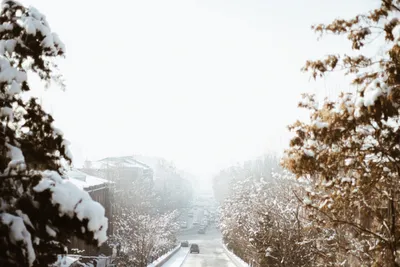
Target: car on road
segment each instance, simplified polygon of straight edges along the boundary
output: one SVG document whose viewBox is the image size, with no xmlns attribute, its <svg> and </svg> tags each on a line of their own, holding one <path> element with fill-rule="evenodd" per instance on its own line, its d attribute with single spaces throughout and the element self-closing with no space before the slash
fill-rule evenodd
<svg viewBox="0 0 400 267">
<path fill-rule="evenodd" d="M 187 227 L 187 222 L 183 221 L 185 222 L 181 222 L 180 225 L 181 228 L 187 228 L 188 226 Z"/>
<path fill-rule="evenodd" d="M 205 234 L 205 230 L 206 229 L 202 228 L 198 230 L 198 234 Z"/>
<path fill-rule="evenodd" d="M 199 247 L 198 244 L 191 244 L 190 249 L 190 253 L 195 253 L 193 252 L 200 253 Z"/>
<path fill-rule="evenodd" d="M 189 247 L 189 242 L 187 241 L 182 241 L 181 243 L 181 247 Z"/>
</svg>

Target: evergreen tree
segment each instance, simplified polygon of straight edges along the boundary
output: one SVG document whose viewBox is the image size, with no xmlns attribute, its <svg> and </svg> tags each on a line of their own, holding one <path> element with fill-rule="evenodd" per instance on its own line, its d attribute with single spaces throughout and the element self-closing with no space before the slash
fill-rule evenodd
<svg viewBox="0 0 400 267">
<path fill-rule="evenodd" d="M 55 33 L 52 33 L 44 15 L 32 7 L 27 8 L 15 1 L 3 1 L 0 12 L 0 266 L 47 266 L 56 261 L 57 254 L 65 254 L 69 236 L 75 235 L 87 241 L 98 245 L 106 240 L 107 220 L 104 216 L 104 209 L 99 203 L 92 201 L 89 195 L 76 187 L 63 176 L 71 160 L 71 156 L 67 148 L 67 142 L 63 138 L 62 133 L 53 126 L 53 117 L 43 110 L 37 99 L 26 97 L 26 92 L 30 91 L 27 73 L 39 76 L 45 83 L 56 82 L 62 84 L 61 76 L 57 72 L 57 67 L 53 59 L 64 55 L 66 49 Z"/>
</svg>

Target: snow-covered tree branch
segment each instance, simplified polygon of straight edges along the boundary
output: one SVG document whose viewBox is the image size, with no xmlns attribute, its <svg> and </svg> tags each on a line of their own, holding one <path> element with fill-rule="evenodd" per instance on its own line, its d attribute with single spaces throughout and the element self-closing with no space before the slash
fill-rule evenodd
<svg viewBox="0 0 400 267">
<path fill-rule="evenodd" d="M 99 204 L 91 200 L 90 196 L 76 187 L 65 178 L 65 171 L 71 160 L 71 155 L 68 150 L 68 143 L 63 137 L 60 131 L 54 127 L 52 116 L 45 112 L 35 98 L 29 98 L 24 95 L 31 89 L 28 83 L 28 73 L 39 76 L 42 81 L 62 83 L 61 77 L 58 73 L 54 58 L 65 55 L 65 47 L 56 34 L 51 31 L 44 15 L 32 7 L 27 8 L 15 1 L 2 1 L 0 15 L 0 204 L 0 266 L 46 266 L 56 261 L 57 255 L 65 253 L 69 236 L 75 235 L 91 243 L 98 245 L 106 241 L 107 220 L 104 216 L 104 208 Z"/>
<path fill-rule="evenodd" d="M 338 19 L 327 25 L 318 25 L 313 28 L 321 34 L 329 33 L 346 35 L 351 42 L 353 50 L 361 54 L 354 56 L 346 56 L 332 55 L 323 60 L 308 61 L 303 70 L 310 71 L 313 77 L 323 76 L 331 71 L 346 70 L 345 74 L 352 78 L 352 84 L 357 86 L 357 92 L 342 94 L 334 101 L 326 100 L 320 105 L 313 95 L 304 95 L 300 107 L 310 110 L 310 123 L 297 122 L 289 127 L 295 134 L 286 153 L 283 165 L 299 178 L 310 180 L 307 195 L 303 200 L 308 209 L 309 217 L 320 230 L 336 233 L 330 242 L 333 255 L 325 264 L 353 266 L 399 266 L 399 194 L 400 138 L 399 133 L 400 45 L 399 1 L 382 0 L 380 6 L 367 14 L 361 14 L 349 20 Z M 379 33 L 384 37 L 380 46 L 383 55 L 369 57 L 360 53 L 362 47 L 371 43 Z"/>
<path fill-rule="evenodd" d="M 316 245 L 318 233 L 313 230 L 309 222 L 304 216 L 304 210 L 301 203 L 296 200 L 293 190 L 297 191 L 297 194 L 302 194 L 302 185 L 288 171 L 272 173 L 271 168 L 279 169 L 278 162 L 263 161 L 266 166 L 259 164 L 248 164 L 242 168 L 236 167 L 233 174 L 246 173 L 248 178 L 232 179 L 232 188 L 228 196 L 222 204 L 221 209 L 221 228 L 225 243 L 240 257 L 256 266 L 310 266 L 311 262 L 315 261 L 318 250 Z M 276 163 L 272 167 L 270 163 Z"/>
</svg>

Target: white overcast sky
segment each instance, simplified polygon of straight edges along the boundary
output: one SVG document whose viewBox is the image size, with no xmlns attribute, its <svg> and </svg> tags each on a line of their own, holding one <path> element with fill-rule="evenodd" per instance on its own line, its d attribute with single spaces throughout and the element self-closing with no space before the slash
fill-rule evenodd
<svg viewBox="0 0 400 267">
<path fill-rule="evenodd" d="M 318 58 L 328 53 L 343 51 L 350 46 L 344 38 L 330 37 L 317 42 L 317 36 L 309 29 L 312 24 L 329 21 L 338 17 L 348 18 L 362 11 L 367 11 L 378 4 L 378 0 L 132 0 L 95 1 L 91 0 L 27 0 L 22 3 L 33 5 L 46 15 L 53 31 L 57 32 L 67 46 L 67 56 L 60 66 L 67 80 L 66 93 L 54 88 L 43 93 L 43 100 L 56 119 L 56 123 L 70 141 L 75 165 L 79 167 L 86 158 L 95 160 L 103 157 L 136 154 L 158 155 L 174 161 L 177 166 L 200 176 L 206 176 L 230 164 L 255 157 L 269 151 L 280 153 L 287 144 L 289 136 L 285 127 L 301 115 L 296 104 L 302 92 L 334 92 L 345 89 L 346 85 L 338 76 L 317 83 L 310 81 L 309 75 L 299 72 L 305 60 Z"/>
</svg>

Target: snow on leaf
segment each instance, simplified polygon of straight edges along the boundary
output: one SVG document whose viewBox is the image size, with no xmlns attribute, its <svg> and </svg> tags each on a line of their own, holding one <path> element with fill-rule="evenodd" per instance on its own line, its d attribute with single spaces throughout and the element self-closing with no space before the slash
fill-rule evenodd
<svg viewBox="0 0 400 267">
<path fill-rule="evenodd" d="M 386 92 L 386 87 L 384 82 L 379 80 L 376 80 L 372 83 L 365 89 L 364 94 L 364 106 L 366 106 L 366 107 L 374 105 L 376 100 L 385 92 Z"/>
<path fill-rule="evenodd" d="M 320 209 L 324 208 L 327 203 L 328 203 L 328 199 L 327 199 L 321 203 L 319 207 L 319 209 Z"/>
<path fill-rule="evenodd" d="M 6 40 L 4 46 L 6 51 L 10 54 L 12 54 L 12 52 L 14 52 L 17 42 L 16 40 L 12 39 L 8 40 Z"/>
<path fill-rule="evenodd" d="M 314 157 L 315 155 L 315 153 L 311 150 L 307 149 L 303 149 L 304 153 L 308 156 L 310 157 Z"/>
<path fill-rule="evenodd" d="M 321 121 L 320 117 L 319 119 L 318 117 L 314 122 L 313 124 L 319 129 L 325 128 L 329 127 L 329 123 L 327 122 Z"/>
<path fill-rule="evenodd" d="M 48 35 L 42 40 L 41 44 L 43 47 L 52 48 L 54 49 L 54 42 L 53 37 L 52 35 Z"/>
<path fill-rule="evenodd" d="M 71 151 L 69 150 L 70 142 L 67 140 L 65 139 L 63 140 L 61 145 L 63 146 L 65 150 L 65 154 L 68 158 L 72 160 L 73 158 Z"/>
<path fill-rule="evenodd" d="M 394 36 L 395 40 L 398 40 L 400 37 L 400 24 L 396 26 L 392 29 L 393 38 Z M 397 23 L 396 21 L 392 21 L 392 23 Z M 396 20 L 398 19 L 396 18 L 395 18 Z"/>
<path fill-rule="evenodd" d="M 23 220 L 25 224 L 30 226 L 30 227 L 34 228 L 34 227 L 29 217 L 20 210 L 16 210 L 16 214 L 23 219 Z"/>
<path fill-rule="evenodd" d="M 55 237 L 57 235 L 56 231 L 55 231 L 50 227 L 47 225 L 46 226 L 46 231 L 51 237 Z"/>
<path fill-rule="evenodd" d="M 349 177 L 342 177 L 341 180 L 342 183 L 352 183 L 353 181 L 353 179 Z"/>
<path fill-rule="evenodd" d="M 12 95 L 19 94 L 21 93 L 21 85 L 14 80 L 13 80 L 10 86 L 9 87 L 8 91 L 9 95 L 14 96 Z"/>
<path fill-rule="evenodd" d="M 24 253 L 28 260 L 29 266 L 32 266 L 34 261 L 35 261 L 36 257 L 33 247 L 31 238 L 31 234 L 29 232 L 26 228 L 22 218 L 13 215 L 8 213 L 0 213 L 0 218 L 2 222 L 10 227 L 9 237 L 11 242 L 15 245 L 17 245 L 17 242 L 22 242 L 25 248 L 23 253 Z"/>
<path fill-rule="evenodd" d="M 13 146 L 9 144 L 6 144 L 7 149 L 8 147 L 7 157 L 11 159 L 11 160 L 8 165 L 9 168 L 14 168 L 18 166 L 20 166 L 23 168 L 25 168 L 25 159 L 23 155 L 21 150 L 17 147 Z"/>
<path fill-rule="evenodd" d="M 88 230 L 94 233 L 94 238 L 101 244 L 107 240 L 106 232 L 108 227 L 108 220 L 105 216 L 105 209 L 97 202 L 93 201 L 88 193 L 80 189 L 68 180 L 62 179 L 55 171 L 45 171 L 43 174 L 43 178 L 35 188 L 34 186 L 34 191 L 38 192 L 42 192 L 49 189 L 52 193 L 52 201 L 53 205 L 58 205 L 60 214 L 64 214 L 72 218 L 72 217 L 76 216 L 79 220 L 88 219 Z"/>
<path fill-rule="evenodd" d="M 12 108 L 8 107 L 3 107 L 1 108 L 0 109 L 0 117 L 6 116 L 7 117 L 11 119 L 12 121 L 13 116 L 13 112 Z"/>
<path fill-rule="evenodd" d="M 346 158 L 348 159 L 345 159 L 345 165 L 348 166 L 354 163 L 354 159 L 350 158 Z"/>
<path fill-rule="evenodd" d="M 312 204 L 312 200 L 310 198 L 306 197 L 303 201 L 304 204 L 307 205 L 311 205 Z"/>
</svg>

